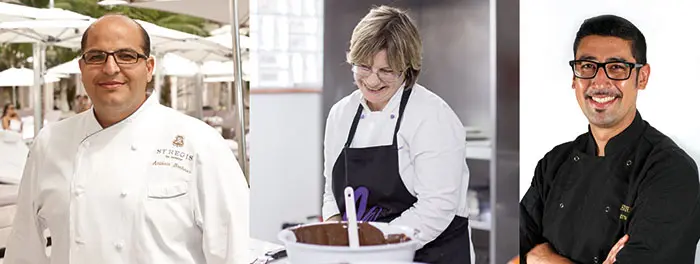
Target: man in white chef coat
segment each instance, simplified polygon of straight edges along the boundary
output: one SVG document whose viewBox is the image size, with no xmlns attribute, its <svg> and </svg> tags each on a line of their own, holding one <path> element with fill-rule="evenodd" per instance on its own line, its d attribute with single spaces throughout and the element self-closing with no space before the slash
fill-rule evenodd
<svg viewBox="0 0 700 264">
<path fill-rule="evenodd" d="M 17 214 L 8 244 L 5 264 L 105 264 L 114 263 L 145 264 L 186 263 L 199 264 L 248 263 L 249 245 L 249 190 L 241 170 L 232 152 L 219 134 L 205 123 L 158 104 L 155 98 L 146 99 L 147 83 L 151 81 L 155 61 L 150 55 L 150 41 L 147 33 L 137 22 L 125 16 L 109 15 L 99 19 L 85 32 L 82 42 L 82 56 L 79 63 L 85 88 L 93 103 L 92 109 L 42 129 L 35 139 L 24 172 L 19 193 Z M 50 232 L 52 243 L 50 256 L 45 255 L 45 229 Z"/>
</svg>

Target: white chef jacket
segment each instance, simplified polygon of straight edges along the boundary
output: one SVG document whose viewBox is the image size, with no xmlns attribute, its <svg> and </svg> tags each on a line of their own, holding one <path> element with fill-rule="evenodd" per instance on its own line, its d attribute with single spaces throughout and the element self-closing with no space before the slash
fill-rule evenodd
<svg viewBox="0 0 700 264">
<path fill-rule="evenodd" d="M 8 130 L 14 131 L 20 133 L 22 132 L 22 125 L 21 121 L 15 119 L 11 119 L 9 122 L 9 125 Z"/>
<path fill-rule="evenodd" d="M 464 127 L 452 109 L 439 97 L 419 84 L 415 84 L 405 108 L 401 125 L 397 135 L 399 170 L 400 176 L 408 191 L 417 198 L 417 202 L 390 223 L 412 227 L 421 231 L 418 240 L 422 246 L 433 240 L 445 230 L 456 215 L 468 217 L 467 196 L 469 172 L 466 162 L 466 133 Z M 403 87 L 394 94 L 382 111 L 371 112 L 359 89 L 342 99 L 332 107 L 327 119 L 324 143 L 324 165 L 325 187 L 322 212 L 324 219 L 340 213 L 332 191 L 332 175 L 333 167 L 343 148 L 359 103 L 364 109 L 350 148 L 362 148 L 392 144 L 393 138 Z"/>
<path fill-rule="evenodd" d="M 19 191 L 17 214 L 8 244 L 5 264 L 108 264 L 112 263 L 145 264 L 175 263 L 192 264 L 236 264 L 249 262 L 249 189 L 236 159 L 224 140 L 215 130 L 204 123 L 155 102 L 151 98 L 130 117 L 106 129 L 101 127 L 90 110 L 42 129 L 31 149 Z M 42 233 L 47 227 L 52 237 L 51 257 L 46 256 Z"/>
</svg>

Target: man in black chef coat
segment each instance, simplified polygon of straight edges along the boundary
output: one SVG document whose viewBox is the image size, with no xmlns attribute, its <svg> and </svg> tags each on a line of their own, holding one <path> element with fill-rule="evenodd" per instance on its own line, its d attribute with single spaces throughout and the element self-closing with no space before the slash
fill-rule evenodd
<svg viewBox="0 0 700 264">
<path fill-rule="evenodd" d="M 694 263 L 696 246 L 700 237 L 699 200 L 700 186 L 697 167 L 693 160 L 669 138 L 644 121 L 636 107 L 637 92 L 645 88 L 650 75 L 650 68 L 646 60 L 646 45 L 644 36 L 633 24 L 621 17 L 606 15 L 586 19 L 578 31 L 574 43 L 574 60 L 569 62 L 574 74 L 572 85 L 579 105 L 589 122 L 588 133 L 582 134 L 573 141 L 556 146 L 539 161 L 530 187 L 520 203 L 520 257 L 527 263 Z"/>
</svg>

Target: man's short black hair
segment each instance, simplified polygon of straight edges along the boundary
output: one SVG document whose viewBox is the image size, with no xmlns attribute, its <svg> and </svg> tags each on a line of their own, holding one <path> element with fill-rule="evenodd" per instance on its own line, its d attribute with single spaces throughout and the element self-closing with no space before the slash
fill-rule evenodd
<svg viewBox="0 0 700 264">
<path fill-rule="evenodd" d="M 636 63 L 645 64 L 647 63 L 646 52 L 647 48 L 645 38 L 639 29 L 629 21 L 621 17 L 613 15 L 602 15 L 586 19 L 577 32 L 573 47 L 574 57 L 576 53 L 580 42 L 584 37 L 592 35 L 617 37 L 631 42 L 631 51 Z"/>
<path fill-rule="evenodd" d="M 142 48 L 146 57 L 150 56 L 150 51 L 151 51 L 150 47 L 151 45 L 150 38 L 146 30 L 142 26 L 142 25 L 133 19 L 125 15 L 119 14 L 108 14 L 107 16 L 121 16 L 126 18 L 130 20 L 135 23 L 138 27 L 141 33 L 143 42 L 142 43 Z M 87 44 L 88 33 L 92 27 L 92 25 L 85 30 L 82 36 L 81 43 L 81 53 L 85 52 L 85 48 Z"/>
</svg>

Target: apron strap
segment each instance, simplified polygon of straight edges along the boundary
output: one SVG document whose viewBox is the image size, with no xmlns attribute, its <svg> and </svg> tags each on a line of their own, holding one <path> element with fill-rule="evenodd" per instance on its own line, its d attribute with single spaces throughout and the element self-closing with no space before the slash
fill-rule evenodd
<svg viewBox="0 0 700 264">
<path fill-rule="evenodd" d="M 401 123 L 404 111 L 406 106 L 412 90 L 411 88 L 405 88 L 403 93 L 401 99 L 398 117 L 393 137 L 393 141 L 392 146 L 397 146 L 397 134 L 399 130 Z"/>
<path fill-rule="evenodd" d="M 409 88 L 405 88 L 403 93 L 401 99 L 398 117 L 393 137 L 393 141 L 392 145 L 397 145 L 397 134 L 399 130 L 401 123 L 404 111 L 411 93 L 412 89 Z M 345 148 L 349 147 L 353 139 L 357 129 L 358 124 L 362 114 L 363 108 L 361 104 L 360 104 L 353 119 L 353 121 L 344 146 Z"/>
<path fill-rule="evenodd" d="M 360 104 L 353 119 L 353 121 L 345 144 L 345 148 L 349 147 L 354 137 L 363 109 L 362 105 Z"/>
</svg>

